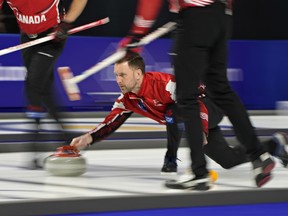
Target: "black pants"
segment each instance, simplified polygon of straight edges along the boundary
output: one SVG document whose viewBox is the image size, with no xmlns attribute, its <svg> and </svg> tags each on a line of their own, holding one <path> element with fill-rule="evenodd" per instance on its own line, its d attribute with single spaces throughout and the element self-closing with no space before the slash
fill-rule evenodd
<svg viewBox="0 0 288 216">
<path fill-rule="evenodd" d="M 38 107 L 42 107 L 48 110 L 49 113 L 56 119 L 58 118 L 57 114 L 56 103 L 57 103 L 52 91 L 54 78 L 54 71 L 55 63 L 58 58 L 62 52 L 64 47 L 65 41 L 57 42 L 49 41 L 44 43 L 24 49 L 22 53 L 24 64 L 27 70 L 27 74 L 25 82 L 25 91 L 28 105 Z M 21 34 L 21 44 L 32 40 L 25 34 Z M 45 33 L 43 36 L 50 32 Z"/>
<path fill-rule="evenodd" d="M 247 152 L 254 159 L 263 153 L 260 143 L 256 136 L 246 111 L 243 105 L 230 86 L 227 77 L 226 71 L 227 67 L 226 63 L 227 55 L 227 18 L 225 14 L 225 5 L 221 3 L 217 2 L 205 7 L 193 7 L 183 10 L 179 15 L 180 21 L 176 41 L 176 55 L 174 60 L 175 66 L 177 102 L 183 116 L 186 130 L 186 137 L 191 151 L 192 169 L 196 176 L 201 176 L 207 174 L 206 163 L 202 146 L 203 141 L 201 123 L 199 115 L 198 93 L 198 86 L 201 80 L 207 85 L 208 92 L 211 96 L 211 99 L 222 109 L 232 123 L 234 127 L 236 135 L 242 145 L 244 145 Z"/>
<path fill-rule="evenodd" d="M 209 132 L 207 140 L 209 142 L 205 145 L 202 145 L 203 151 L 206 155 L 217 163 L 225 169 L 229 169 L 246 162 L 251 161 L 246 153 L 246 149 L 241 145 L 237 145 L 232 147 L 225 139 L 219 126 L 218 125 L 223 117 L 222 111 L 206 97 L 202 101 L 208 109 L 209 117 Z M 167 149 L 166 156 L 174 158 L 177 158 L 177 152 L 184 128 L 179 128 L 179 122 L 181 119 L 174 117 L 175 121 L 171 124 L 166 123 L 167 133 Z M 266 141 L 261 144 L 264 148 L 267 151 L 271 154 L 274 154 L 277 144 L 271 139 Z M 171 106 L 168 108 L 173 110 L 175 116 L 178 108 Z"/>
<path fill-rule="evenodd" d="M 67 139 L 68 141 L 67 135 L 63 130 L 62 126 L 59 120 L 58 104 L 55 92 L 53 91 L 54 77 L 54 71 L 55 63 L 62 52 L 64 48 L 65 41 L 56 42 L 50 41 L 34 46 L 22 50 L 22 55 L 24 64 L 27 70 L 27 73 L 25 83 L 25 91 L 27 102 L 28 107 L 39 107 L 48 112 L 53 119 L 55 119 L 59 126 L 54 130 L 59 130 L 59 135 L 54 139 L 64 140 L 65 143 Z M 31 134 L 31 140 L 33 140 L 29 147 L 29 151 L 39 152 L 44 150 L 40 148 L 39 143 L 41 139 L 40 128 L 40 119 L 35 117 L 35 128 L 33 128 L 34 133 Z M 25 34 L 21 34 L 21 44 L 32 40 Z M 45 36 L 51 32 L 47 31 L 40 34 L 36 39 Z M 62 141 L 59 145 L 63 145 Z"/>
</svg>

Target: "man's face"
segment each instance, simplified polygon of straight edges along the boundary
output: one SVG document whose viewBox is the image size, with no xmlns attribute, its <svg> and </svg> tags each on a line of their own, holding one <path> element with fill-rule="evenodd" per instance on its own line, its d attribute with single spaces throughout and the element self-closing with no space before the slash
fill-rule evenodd
<svg viewBox="0 0 288 216">
<path fill-rule="evenodd" d="M 139 73 L 141 73 L 141 70 L 139 69 L 134 70 L 129 67 L 127 62 L 122 62 L 124 63 L 116 64 L 114 66 L 114 73 L 116 77 L 116 81 L 123 94 L 127 93 L 128 92 L 132 92 L 137 93 L 137 92 L 139 89 Z"/>
</svg>

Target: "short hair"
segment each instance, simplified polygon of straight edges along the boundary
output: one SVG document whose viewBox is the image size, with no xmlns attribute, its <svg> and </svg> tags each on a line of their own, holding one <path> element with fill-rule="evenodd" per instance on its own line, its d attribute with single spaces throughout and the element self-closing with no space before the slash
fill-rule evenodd
<svg viewBox="0 0 288 216">
<path fill-rule="evenodd" d="M 116 62 L 115 64 L 120 64 L 126 62 L 128 62 L 128 66 L 132 69 L 137 70 L 135 69 L 140 69 L 142 72 L 143 75 L 145 72 L 145 63 L 142 57 L 137 53 L 128 52 L 130 53 L 127 54 L 121 59 Z"/>
</svg>

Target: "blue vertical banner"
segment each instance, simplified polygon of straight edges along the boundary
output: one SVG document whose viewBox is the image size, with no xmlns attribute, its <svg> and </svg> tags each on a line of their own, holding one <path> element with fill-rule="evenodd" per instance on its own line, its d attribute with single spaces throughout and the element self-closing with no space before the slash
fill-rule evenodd
<svg viewBox="0 0 288 216">
<path fill-rule="evenodd" d="M 246 107 L 251 110 L 255 109 L 257 110 L 274 109 L 277 101 L 288 100 L 287 82 L 288 74 L 288 41 L 283 41 L 233 41 L 230 43 L 229 64 L 229 68 L 233 68 L 240 69 L 243 73 L 243 78 L 242 82 L 237 83 L 236 91 L 238 92 Z"/>
</svg>

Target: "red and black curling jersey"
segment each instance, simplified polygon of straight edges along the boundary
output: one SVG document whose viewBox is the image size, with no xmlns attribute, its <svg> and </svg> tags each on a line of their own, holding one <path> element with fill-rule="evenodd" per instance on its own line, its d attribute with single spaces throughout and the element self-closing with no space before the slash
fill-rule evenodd
<svg viewBox="0 0 288 216">
<path fill-rule="evenodd" d="M 57 25 L 61 20 L 59 8 L 59 0 L 5 0 L 13 11 L 19 25 L 20 30 L 27 34 L 38 34 L 47 30 Z M 0 0 L 0 10 L 2 5 L 4 0 Z"/>
<path fill-rule="evenodd" d="M 103 139 L 112 133 L 121 126 L 132 113 L 136 113 L 154 120 L 162 124 L 166 124 L 165 115 L 168 105 L 175 103 L 176 97 L 175 92 L 176 88 L 175 79 L 173 75 L 165 73 L 157 72 L 145 72 L 142 84 L 138 94 L 135 94 L 130 92 L 120 96 L 115 102 L 111 111 L 101 124 L 100 124 L 94 129 L 89 132 L 93 138 L 93 142 L 99 141 Z M 208 112 L 204 104 L 199 100 L 200 106 L 200 116 L 202 120 L 203 127 L 203 131 L 207 134 L 208 130 Z"/>
<path fill-rule="evenodd" d="M 164 0 L 138 0 L 138 4 L 137 6 L 136 13 L 132 27 L 130 31 L 131 33 L 136 34 L 146 34 L 155 21 L 158 16 L 160 9 L 163 4 Z M 181 10 L 190 7 L 204 7 L 210 5 L 216 1 L 220 1 L 224 3 L 226 1 L 224 0 L 169 0 L 169 10 L 174 13 L 176 13 Z M 231 2 L 233 0 L 227 0 Z"/>
</svg>

